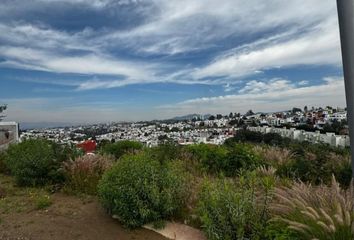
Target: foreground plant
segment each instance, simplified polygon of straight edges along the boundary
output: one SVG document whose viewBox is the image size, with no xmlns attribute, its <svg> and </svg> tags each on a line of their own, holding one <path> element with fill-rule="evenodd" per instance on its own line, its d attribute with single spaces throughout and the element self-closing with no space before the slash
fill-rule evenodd
<svg viewBox="0 0 354 240">
<path fill-rule="evenodd" d="M 199 195 L 199 200 L 197 210 L 198 215 L 202 224 L 202 227 L 208 238 L 212 240 L 225 240 L 248 239 L 265 239 L 266 232 L 269 216 L 269 202 L 271 198 L 271 191 L 274 181 L 271 177 L 258 177 L 256 172 L 243 172 L 237 181 L 229 179 L 219 179 L 215 181 L 206 180 Z"/>
<path fill-rule="evenodd" d="M 6 166 L 15 178 L 17 183 L 22 186 L 35 186 L 55 183 L 63 180 L 63 176 L 60 170 L 61 162 L 56 156 L 52 142 L 45 140 L 39 139 L 37 140 L 27 140 L 15 145 L 11 145 L 8 149 L 6 154 L 5 161 Z"/>
<path fill-rule="evenodd" d="M 105 171 L 111 167 L 114 160 L 112 157 L 99 155 L 84 155 L 86 156 L 79 157 L 74 160 L 69 161 L 64 163 L 65 174 L 66 178 L 66 186 L 67 190 L 77 193 L 93 194 L 97 194 L 97 187 L 98 183 L 102 176 Z"/>
<path fill-rule="evenodd" d="M 188 180 L 180 163 L 177 161 L 162 163 L 147 154 L 142 153 L 137 155 L 127 155 L 121 159 L 109 170 L 104 174 L 102 180 L 100 181 L 98 191 L 100 200 L 106 210 L 113 216 L 118 219 L 125 225 L 129 227 L 138 227 L 148 223 L 164 220 L 178 214 L 181 209 L 185 206 L 188 195 Z"/>
<path fill-rule="evenodd" d="M 316 187 L 302 182 L 295 183 L 292 187 L 288 188 L 284 187 L 275 189 L 275 194 L 277 202 L 272 206 L 272 210 L 277 217 L 275 218 L 288 224 L 289 228 L 298 233 L 300 239 L 341 240 L 354 238 L 354 209 L 354 190 L 352 185 L 346 190 L 341 189 L 335 178 L 333 177 L 331 186 L 321 185 Z"/>
</svg>

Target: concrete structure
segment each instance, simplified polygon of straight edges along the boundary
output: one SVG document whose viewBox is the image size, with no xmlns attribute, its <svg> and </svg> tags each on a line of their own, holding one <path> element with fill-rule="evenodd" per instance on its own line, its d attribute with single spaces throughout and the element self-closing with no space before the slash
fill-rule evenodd
<svg viewBox="0 0 354 240">
<path fill-rule="evenodd" d="M 341 147 L 345 147 L 350 146 L 350 143 L 349 136 L 345 135 L 335 135 L 334 133 L 330 133 L 322 134 L 318 131 L 314 132 L 309 132 L 302 130 L 298 130 L 294 128 L 286 129 L 288 128 L 279 128 L 263 126 L 263 127 L 259 126 L 257 127 L 248 127 L 249 130 L 254 131 L 260 132 L 264 134 L 267 133 L 276 133 L 282 136 L 282 137 L 286 137 L 291 139 L 294 140 L 303 141 L 307 141 L 313 143 L 324 143 L 328 144 L 332 146 Z"/>
<path fill-rule="evenodd" d="M 13 143 L 17 143 L 19 140 L 19 127 L 18 123 L 14 122 L 0 122 L 0 151 L 7 149 L 9 145 Z"/>
</svg>

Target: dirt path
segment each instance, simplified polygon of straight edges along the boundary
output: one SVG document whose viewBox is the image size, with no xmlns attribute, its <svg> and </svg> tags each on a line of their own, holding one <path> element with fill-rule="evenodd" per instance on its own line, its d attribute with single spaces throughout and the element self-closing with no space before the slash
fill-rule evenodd
<svg viewBox="0 0 354 240">
<path fill-rule="evenodd" d="M 144 229 L 140 229 L 132 231 L 125 229 L 115 220 L 114 220 L 105 213 L 95 199 L 87 199 L 83 200 L 73 196 L 58 193 L 51 196 L 53 204 L 45 210 L 34 210 L 15 213 L 2 213 L 0 216 L 0 239 L 3 240 L 64 240 L 78 239 L 87 240 L 165 240 L 167 239 L 151 231 Z"/>
</svg>

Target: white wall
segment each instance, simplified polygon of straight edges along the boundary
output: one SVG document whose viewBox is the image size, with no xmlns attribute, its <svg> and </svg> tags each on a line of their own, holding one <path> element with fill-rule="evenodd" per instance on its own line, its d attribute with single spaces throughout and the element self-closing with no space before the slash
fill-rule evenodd
<svg viewBox="0 0 354 240">
<path fill-rule="evenodd" d="M 8 146 L 13 143 L 17 143 L 19 140 L 18 124 L 14 122 L 0 122 L 0 151 L 3 150 L 7 149 Z"/>
</svg>

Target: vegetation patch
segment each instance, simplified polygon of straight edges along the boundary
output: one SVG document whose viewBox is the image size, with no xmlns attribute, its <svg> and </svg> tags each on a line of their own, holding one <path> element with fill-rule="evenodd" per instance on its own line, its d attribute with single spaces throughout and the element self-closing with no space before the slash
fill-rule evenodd
<svg viewBox="0 0 354 240">
<path fill-rule="evenodd" d="M 102 176 L 104 172 L 112 166 L 113 162 L 113 158 L 109 156 L 95 155 L 84 155 L 86 156 L 79 157 L 73 160 L 68 161 L 64 163 L 65 174 L 66 178 L 65 186 L 65 190 L 74 193 L 81 193 L 93 195 L 97 194 L 97 187 L 98 183 Z"/>
<path fill-rule="evenodd" d="M 141 143 L 133 141 L 123 140 L 125 141 L 120 141 L 113 143 L 108 143 L 102 146 L 101 151 L 102 154 L 111 155 L 112 155 L 116 158 L 114 159 L 118 159 L 121 157 L 125 154 L 130 153 L 134 153 L 142 149 L 143 147 L 143 145 Z"/>
<path fill-rule="evenodd" d="M 104 174 L 99 186 L 99 197 L 103 205 L 108 211 L 112 215 L 116 217 L 124 224 L 129 227 L 137 227 L 152 222 L 167 219 L 178 213 L 185 205 L 188 195 L 188 182 L 180 163 L 176 161 L 174 162 L 162 163 L 151 158 L 146 153 L 133 156 L 127 156 L 123 158 Z"/>
</svg>

